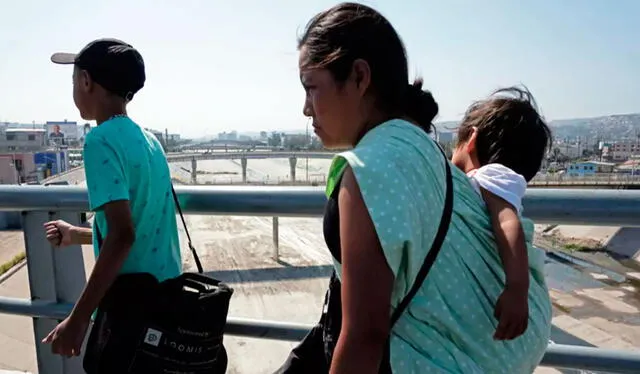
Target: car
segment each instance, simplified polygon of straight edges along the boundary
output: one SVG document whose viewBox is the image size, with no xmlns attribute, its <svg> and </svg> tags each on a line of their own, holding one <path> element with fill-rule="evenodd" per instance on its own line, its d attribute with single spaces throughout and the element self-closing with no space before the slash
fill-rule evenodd
<svg viewBox="0 0 640 374">
<path fill-rule="evenodd" d="M 44 186 L 55 185 L 69 185 L 69 182 L 65 180 L 61 181 L 59 181 L 49 182 L 45 183 Z"/>
</svg>

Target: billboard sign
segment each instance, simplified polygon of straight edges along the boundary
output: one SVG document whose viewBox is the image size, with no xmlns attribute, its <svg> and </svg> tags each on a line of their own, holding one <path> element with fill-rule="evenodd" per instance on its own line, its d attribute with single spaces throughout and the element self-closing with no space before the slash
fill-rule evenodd
<svg viewBox="0 0 640 374">
<path fill-rule="evenodd" d="M 78 140 L 78 127 L 76 122 L 70 122 L 66 121 L 62 122 L 51 121 L 47 121 L 45 125 L 46 135 L 49 144 L 62 145 L 67 145 L 71 142 L 74 142 Z"/>
<path fill-rule="evenodd" d="M 45 169 L 49 170 L 49 175 L 54 175 L 58 174 L 67 170 L 67 166 L 68 162 L 66 152 L 39 152 L 34 154 L 34 163 L 38 166 L 42 167 Z"/>
</svg>

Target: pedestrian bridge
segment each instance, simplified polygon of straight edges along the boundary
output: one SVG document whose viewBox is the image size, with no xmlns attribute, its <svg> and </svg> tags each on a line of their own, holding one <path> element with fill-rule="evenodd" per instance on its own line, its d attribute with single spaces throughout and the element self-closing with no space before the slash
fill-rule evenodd
<svg viewBox="0 0 640 374">
<path fill-rule="evenodd" d="M 54 250 L 47 242 L 43 229 L 43 223 L 53 218 L 61 218 L 76 224 L 80 221 L 80 213 L 88 210 L 87 192 L 84 188 L 73 186 L 0 186 L 0 211 L 22 212 L 31 299 L 0 297 L 0 312 L 24 316 L 33 320 L 39 374 L 69 374 L 82 373 L 81 358 L 65 358 L 52 354 L 49 346 L 39 343 L 58 322 L 66 316 L 83 288 L 85 276 L 81 249 L 72 247 L 62 251 Z M 321 189 L 301 187 L 210 187 L 178 186 L 177 190 L 183 209 L 187 214 L 286 217 L 317 217 L 322 214 L 325 197 Z M 587 225 L 640 226 L 640 191 L 534 189 L 528 192 L 524 202 L 528 216 L 539 223 Z M 542 366 L 622 373 L 640 373 L 640 352 L 551 344 L 542 362 Z M 297 341 L 305 335 L 310 326 L 278 321 L 248 320 L 232 316 L 228 318 L 227 334 L 264 339 Z"/>
</svg>

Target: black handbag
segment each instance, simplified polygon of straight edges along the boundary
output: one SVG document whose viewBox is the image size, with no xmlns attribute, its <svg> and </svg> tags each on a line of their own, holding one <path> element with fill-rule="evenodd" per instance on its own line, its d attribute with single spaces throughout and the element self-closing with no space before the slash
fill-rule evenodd
<svg viewBox="0 0 640 374">
<path fill-rule="evenodd" d="M 160 282 L 150 273 L 135 273 L 119 275 L 107 292 L 100 304 L 88 341 L 83 363 L 84 370 L 90 374 L 157 374 L 171 373 L 178 374 L 225 373 L 228 361 L 223 339 L 230 299 L 234 291 L 224 283 L 203 274 L 203 269 L 191 239 L 176 193 L 172 190 L 174 199 L 184 227 L 190 249 L 199 273 L 184 273 L 177 277 Z M 99 246 L 103 240 L 96 225 Z"/>
<path fill-rule="evenodd" d="M 334 271 L 330 279 L 329 287 L 326 293 L 323 312 L 320 320 L 302 341 L 299 345 L 294 348 L 284 364 L 273 373 L 276 374 L 325 374 L 329 372 L 334 351 L 340 333 L 342 317 L 341 312 L 341 285 Z M 440 222 L 430 250 L 425 259 L 411 288 L 395 309 L 390 319 L 390 331 L 400 318 L 424 282 L 435 261 L 447 234 L 453 211 L 453 179 L 450 165 L 442 148 L 438 147 L 441 151 L 445 159 L 446 183 L 446 188 L 444 206 Z M 379 372 L 381 374 L 392 374 L 390 360 L 390 343 L 388 339 Z"/>
</svg>

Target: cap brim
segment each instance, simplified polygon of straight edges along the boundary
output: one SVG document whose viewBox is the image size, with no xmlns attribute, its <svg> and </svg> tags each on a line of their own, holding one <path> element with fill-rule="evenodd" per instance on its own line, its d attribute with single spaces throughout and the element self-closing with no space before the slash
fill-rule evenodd
<svg viewBox="0 0 640 374">
<path fill-rule="evenodd" d="M 54 53 L 51 57 L 51 61 L 54 63 L 59 64 L 74 64 L 77 55 L 72 53 Z"/>
</svg>

